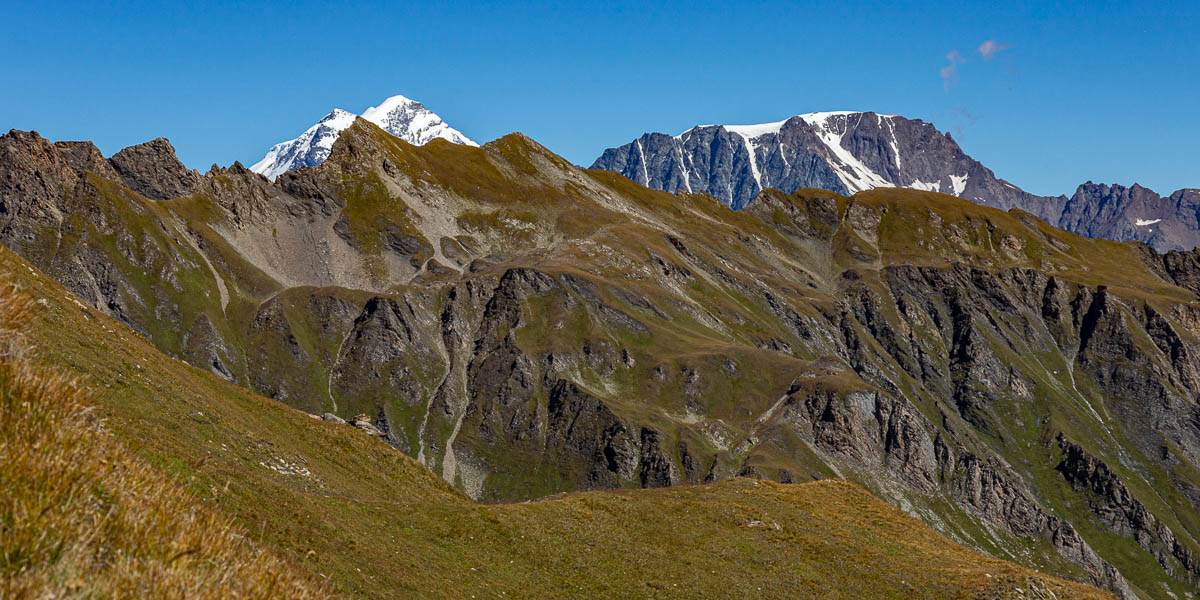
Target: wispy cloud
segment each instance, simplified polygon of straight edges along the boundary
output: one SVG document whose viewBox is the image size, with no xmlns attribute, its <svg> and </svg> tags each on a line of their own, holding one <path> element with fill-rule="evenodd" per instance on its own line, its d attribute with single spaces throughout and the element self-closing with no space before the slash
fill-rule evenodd
<svg viewBox="0 0 1200 600">
<path fill-rule="evenodd" d="M 958 66 L 968 61 L 960 55 L 959 50 L 955 49 L 947 53 L 946 57 L 948 64 L 940 69 L 940 76 L 943 81 L 944 90 L 948 93 L 950 88 L 956 80 Z"/>
<path fill-rule="evenodd" d="M 984 60 L 990 60 L 998 53 L 1011 47 L 1010 45 L 1001 43 L 995 40 L 989 39 L 980 44 L 977 49 L 978 52 Z"/>
</svg>

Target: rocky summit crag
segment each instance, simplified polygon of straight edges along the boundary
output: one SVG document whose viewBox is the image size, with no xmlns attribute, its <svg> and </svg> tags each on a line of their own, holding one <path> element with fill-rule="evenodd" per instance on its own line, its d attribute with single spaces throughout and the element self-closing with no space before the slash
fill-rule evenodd
<svg viewBox="0 0 1200 600">
<path fill-rule="evenodd" d="M 163 351 L 311 414 L 364 415 L 381 436 L 478 500 L 522 500 L 573 490 L 717 482 L 741 475 L 789 482 L 841 477 L 858 483 L 955 540 L 998 557 L 1110 589 L 1123 598 L 1187 598 L 1200 582 L 1200 298 L 1200 253 L 1159 253 L 1142 243 L 1088 239 L 1051 227 L 1027 211 L 999 210 L 926 190 L 874 189 L 848 196 L 808 187 L 789 194 L 765 186 L 737 212 L 705 194 L 656 192 L 608 170 L 581 170 L 518 133 L 475 148 L 437 140 L 415 147 L 360 118 L 341 132 L 322 165 L 283 173 L 273 182 L 236 164 L 200 176 L 126 177 L 87 143 L 54 143 L 21 131 L 0 137 L 0 241 L 97 308 L 144 333 Z M 159 191 L 186 180 L 185 195 L 155 200 L 134 187 L 151 180 Z M 174 165 L 163 146 L 136 163 Z"/>
<path fill-rule="evenodd" d="M 991 170 L 964 153 L 949 133 L 942 134 L 931 124 L 894 115 L 846 111 L 803 114 L 779 122 L 745 126 L 699 125 L 677 136 L 649 132 L 626 145 L 605 150 L 591 166 L 615 171 L 648 187 L 673 192 L 707 193 L 740 210 L 767 187 L 790 193 L 809 186 L 849 194 L 880 187 L 896 187 L 940 192 L 1002 209 L 1021 208 L 1060 228 L 1089 237 L 1143 241 L 1162 251 L 1200 246 L 1200 190 L 1179 190 L 1165 199 L 1142 187 L 1081 185 L 1073 196 L 1035 196 L 996 176 Z"/>
</svg>

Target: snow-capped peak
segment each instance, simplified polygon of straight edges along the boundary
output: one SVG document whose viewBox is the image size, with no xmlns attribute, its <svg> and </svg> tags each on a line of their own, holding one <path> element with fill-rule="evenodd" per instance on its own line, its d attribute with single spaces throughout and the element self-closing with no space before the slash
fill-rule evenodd
<svg viewBox="0 0 1200 600">
<path fill-rule="evenodd" d="M 358 115 L 341 109 L 335 109 L 295 139 L 274 145 L 262 159 L 249 168 L 253 171 L 259 173 L 272 180 L 287 171 L 307 166 L 316 166 L 328 157 L 340 132 L 351 126 Z M 448 125 L 437 115 L 418 102 L 401 95 L 395 95 L 364 111 L 361 116 L 395 136 L 416 145 L 422 145 L 436 138 L 442 138 L 454 143 L 472 146 L 479 145 Z"/>
<path fill-rule="evenodd" d="M 378 106 L 369 108 L 362 113 L 363 118 L 379 126 L 390 133 L 414 144 L 422 145 L 436 138 L 442 138 L 454 143 L 472 146 L 479 145 L 448 125 L 437 115 L 425 108 L 423 104 L 400 95 L 396 95 L 386 99 Z"/>
<path fill-rule="evenodd" d="M 314 166 L 321 163 L 327 158 L 338 135 L 353 123 L 357 115 L 341 109 L 335 109 L 295 139 L 274 145 L 268 152 L 264 158 L 250 167 L 252 171 L 262 174 L 272 180 L 284 172 L 304 166 Z"/>
<path fill-rule="evenodd" d="M 364 116 L 367 112 L 376 111 L 388 112 L 398 107 L 413 104 L 420 104 L 419 102 L 400 94 L 397 94 L 385 99 L 379 106 L 369 108 L 364 112 Z"/>
</svg>

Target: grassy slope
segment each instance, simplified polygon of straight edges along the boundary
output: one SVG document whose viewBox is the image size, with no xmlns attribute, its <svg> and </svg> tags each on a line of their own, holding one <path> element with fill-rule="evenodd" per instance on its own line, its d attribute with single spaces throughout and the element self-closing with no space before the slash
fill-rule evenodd
<svg viewBox="0 0 1200 600">
<path fill-rule="evenodd" d="M 95 420 L 87 390 L 58 370 L 31 362 L 24 331 L 31 317 L 32 301 L 7 286 L 0 290 L 0 598 L 124 597 L 173 598 L 324 598 L 332 593 L 329 585 L 312 574 L 258 548 L 228 516 L 203 503 L 120 444 Z"/>
<path fill-rule="evenodd" d="M 38 357 L 85 377 L 110 431 L 125 444 L 251 532 L 252 537 L 330 579 L 338 589 L 352 595 L 377 597 L 576 596 L 806 597 L 1009 597 L 1017 587 L 1049 585 L 1062 598 L 1108 597 L 1093 589 L 1044 577 L 1006 562 L 987 558 L 955 544 L 849 483 L 837 482 L 786 485 L 738 479 L 711 486 L 613 492 L 576 493 L 537 502 L 502 505 L 475 504 L 414 461 L 349 427 L 327 424 L 159 354 L 150 343 L 119 324 L 77 303 L 58 285 L 6 250 L 0 250 L 0 270 L 40 302 L 30 323 Z"/>
</svg>

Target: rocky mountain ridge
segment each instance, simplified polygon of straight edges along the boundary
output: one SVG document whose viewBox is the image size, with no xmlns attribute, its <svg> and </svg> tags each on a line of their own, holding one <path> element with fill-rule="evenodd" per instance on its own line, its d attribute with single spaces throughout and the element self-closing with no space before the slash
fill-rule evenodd
<svg viewBox="0 0 1200 600">
<path fill-rule="evenodd" d="M 313 414 L 364 415 L 384 438 L 477 499 L 529 499 L 569 490 L 719 481 L 740 475 L 788 481 L 841 477 L 861 484 L 958 541 L 1018 562 L 1107 587 L 1126 599 L 1182 597 L 1197 584 L 1200 441 L 1197 364 L 1200 343 L 1200 256 L 1193 252 L 1156 253 L 1145 245 L 1085 239 L 1053 228 L 1021 211 L 1004 212 L 932 192 L 878 188 L 848 196 L 811 188 L 788 195 L 768 188 L 737 212 L 702 194 L 657 192 L 605 170 L 580 170 L 518 133 L 475 148 L 435 140 L 421 147 L 409 144 L 360 119 L 342 131 L 321 166 L 282 174 L 273 182 L 239 166 L 209 170 L 188 195 L 156 201 L 141 194 L 85 144 L 55 144 L 21 131 L 0 137 L 0 241 L 67 286 L 84 301 L 140 330 L 165 352 Z"/>
<path fill-rule="evenodd" d="M 985 167 L 962 152 L 949 134 L 941 134 L 931 124 L 898 116 L 863 112 L 838 111 L 803 114 L 775 123 L 742 126 L 700 125 L 677 136 L 651 133 L 621 147 L 607 149 L 591 166 L 616 171 L 639 183 L 655 189 L 709 193 L 737 210 L 743 208 L 766 186 L 789 192 L 808 187 L 826 189 L 846 195 L 880 187 L 898 187 L 946 193 L 1005 209 L 1020 205 L 1053 204 L 1053 198 L 1037 198 L 998 178 Z M 1046 211 L 1029 210 L 1041 217 Z"/>
<path fill-rule="evenodd" d="M 940 192 L 1003 209 L 1020 208 L 1060 228 L 1089 237 L 1143 241 L 1162 251 L 1200 246 L 1200 190 L 1179 190 L 1165 199 L 1142 187 L 1080 185 L 1073 196 L 1044 197 L 1027 193 L 965 154 L 949 133 L 942 134 L 931 124 L 894 115 L 844 111 L 802 114 L 776 123 L 743 126 L 699 125 L 677 136 L 651 132 L 626 145 L 605 150 L 591 166 L 615 171 L 645 186 L 670 192 L 708 193 L 737 210 L 742 208 L 767 186 L 790 193 L 809 186 L 847 194 L 880 187 L 897 187 Z"/>
<path fill-rule="evenodd" d="M 1064 205 L 1056 222 L 1057 226 L 1086 236 L 1120 240 L 1134 240 L 1144 242 L 1160 250 L 1191 249 L 1200 246 L 1200 189 L 1181 189 L 1165 197 L 1137 184 L 1130 186 L 1095 184 L 1090 181 L 1079 186 L 1075 193 Z"/>
</svg>

